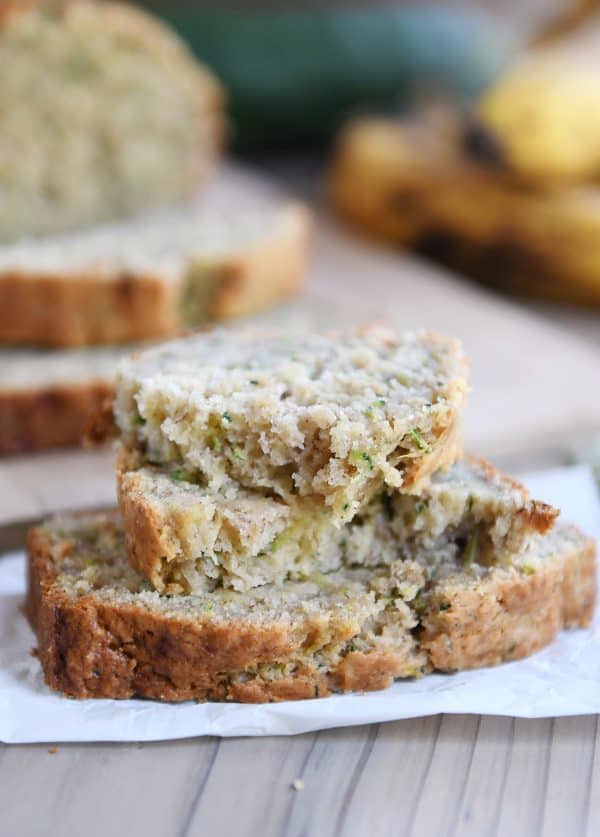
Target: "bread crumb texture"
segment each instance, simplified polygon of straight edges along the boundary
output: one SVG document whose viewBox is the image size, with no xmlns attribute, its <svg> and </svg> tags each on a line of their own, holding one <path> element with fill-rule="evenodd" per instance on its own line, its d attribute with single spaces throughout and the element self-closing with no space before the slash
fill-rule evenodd
<svg viewBox="0 0 600 837">
<path fill-rule="evenodd" d="M 148 463 L 180 468 L 182 477 L 205 483 L 212 491 L 224 490 L 230 483 L 276 496 L 313 514 L 323 509 L 338 524 L 351 519 L 383 485 L 407 491 L 424 485 L 433 471 L 450 466 L 460 453 L 459 418 L 467 386 L 465 361 L 458 342 L 428 332 L 399 336 L 384 328 L 371 327 L 332 335 L 270 333 L 249 329 L 230 330 L 218 329 L 145 352 L 120 364 L 114 413 L 126 448 L 141 452 Z"/>
<path fill-rule="evenodd" d="M 552 525 L 558 511 L 530 498 L 525 488 L 482 461 L 471 459 L 454 464 L 447 473 L 435 473 L 428 488 L 418 496 L 384 488 L 349 522 L 336 527 L 325 512 L 309 515 L 303 506 L 290 506 L 282 498 L 244 489 L 227 482 L 218 492 L 190 481 L 180 467 L 135 466 L 142 457 L 122 453 L 117 466 L 120 504 L 124 519 L 128 555 L 133 566 L 161 592 L 173 593 L 210 591 L 219 585 L 243 591 L 259 585 L 303 578 L 315 571 L 330 572 L 344 566 L 382 566 L 428 551 L 453 562 L 460 560 L 486 565 L 509 562 L 536 532 L 546 532 Z"/>
</svg>

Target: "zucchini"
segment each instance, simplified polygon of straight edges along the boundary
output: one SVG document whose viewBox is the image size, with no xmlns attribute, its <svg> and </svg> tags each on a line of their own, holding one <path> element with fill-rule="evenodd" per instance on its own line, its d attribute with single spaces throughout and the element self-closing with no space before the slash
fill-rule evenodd
<svg viewBox="0 0 600 837">
<path fill-rule="evenodd" d="M 461 98 L 477 95 L 504 67 L 514 51 L 512 41 L 491 16 L 472 10 L 460 10 L 431 6 L 392 8 L 298 8 L 255 11 L 210 11 L 188 3 L 162 2 L 145 3 L 183 35 L 199 58 L 213 68 L 228 89 L 235 144 L 239 147 L 270 147 L 322 142 L 331 136 L 345 117 L 365 108 L 381 110 L 406 106 L 418 91 L 442 91 Z"/>
</svg>

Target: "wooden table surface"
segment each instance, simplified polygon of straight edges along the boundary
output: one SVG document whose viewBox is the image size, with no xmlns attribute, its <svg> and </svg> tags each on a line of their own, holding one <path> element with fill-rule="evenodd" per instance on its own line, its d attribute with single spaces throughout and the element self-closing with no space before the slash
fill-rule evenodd
<svg viewBox="0 0 600 837">
<path fill-rule="evenodd" d="M 600 736 L 597 717 L 533 720 L 470 716 L 440 716 L 283 738 L 245 739 L 200 739 L 172 743 L 0 746 L 0 835 L 142 835 L 146 837 L 180 835 L 425 835 L 591 836 L 600 835 Z M 420 261 L 357 241 L 325 218 L 317 226 L 316 255 L 307 288 L 300 299 L 264 317 L 264 321 L 326 324 L 382 318 L 400 327 L 429 326 L 462 336 L 471 359 L 474 389 L 464 425 L 470 448 L 519 468 L 563 461 L 572 443 L 600 429 L 600 345 L 581 336 L 575 314 L 554 325 L 544 313 L 530 311 L 456 279 Z M 0 524 L 59 508 L 109 502 L 115 494 L 109 454 L 73 452 L 4 460 L 0 465 Z M 598 321 L 593 321 L 587 332 L 598 335 Z M 302 790 L 291 787 L 296 778 L 304 782 Z"/>
</svg>

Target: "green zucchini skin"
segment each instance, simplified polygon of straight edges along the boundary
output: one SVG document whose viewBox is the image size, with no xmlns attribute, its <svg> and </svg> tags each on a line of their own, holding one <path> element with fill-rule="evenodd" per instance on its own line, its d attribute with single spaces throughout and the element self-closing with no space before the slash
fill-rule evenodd
<svg viewBox="0 0 600 837">
<path fill-rule="evenodd" d="M 213 68 L 228 90 L 235 145 L 246 148 L 285 146 L 322 142 L 331 136 L 344 118 L 364 109 L 377 110 L 406 106 L 419 90 L 446 92 L 456 97 L 471 97 L 481 91 L 502 70 L 514 52 L 511 40 L 494 19 L 479 12 L 430 6 L 391 8 L 299 8 L 256 11 L 211 11 L 187 3 L 163 2 L 147 4 L 187 40 L 198 57 Z"/>
</svg>

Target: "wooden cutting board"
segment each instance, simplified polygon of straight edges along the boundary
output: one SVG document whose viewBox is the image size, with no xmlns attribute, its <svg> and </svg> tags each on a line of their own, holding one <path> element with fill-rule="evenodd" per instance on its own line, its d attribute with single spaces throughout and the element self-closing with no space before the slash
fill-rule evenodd
<svg viewBox="0 0 600 837">
<path fill-rule="evenodd" d="M 600 349 L 517 305 L 415 257 L 362 241 L 320 210 L 316 213 L 314 258 L 303 293 L 294 300 L 256 318 L 259 323 L 300 328 L 312 326 L 325 328 L 378 320 L 402 329 L 433 328 L 462 338 L 471 366 L 472 391 L 463 422 L 468 449 L 491 458 L 526 457 L 529 462 L 536 451 L 559 450 L 590 433 L 600 430 Z M 0 523 L 60 509 L 110 503 L 114 498 L 111 452 L 68 452 L 8 458 L 0 462 Z M 250 171 L 229 167 L 210 189 L 219 193 L 224 203 L 274 199 L 278 189 Z"/>
</svg>

